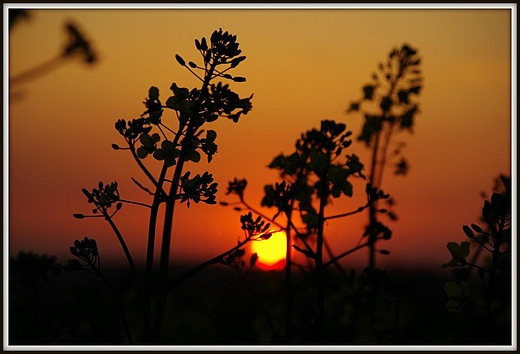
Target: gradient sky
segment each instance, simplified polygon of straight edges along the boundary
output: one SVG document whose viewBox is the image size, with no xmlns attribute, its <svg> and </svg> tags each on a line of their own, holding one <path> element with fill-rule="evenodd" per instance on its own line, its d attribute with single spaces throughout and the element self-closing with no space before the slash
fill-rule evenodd
<svg viewBox="0 0 520 354">
<path fill-rule="evenodd" d="M 92 41 L 101 58 L 98 64 L 90 68 L 74 60 L 51 74 L 11 89 L 9 112 L 9 242 L 11 256 L 22 250 L 58 255 L 60 260 L 71 258 L 68 251 L 74 240 L 86 236 L 97 239 L 102 257 L 121 260 L 125 257 L 108 225 L 100 219 L 74 220 L 71 213 L 91 211 L 80 188 L 92 189 L 100 181 L 118 181 L 122 197 L 147 202 L 147 196 L 133 184 L 129 176 L 146 181 L 128 153 L 111 150 L 110 144 L 123 142 L 113 125 L 116 120 L 136 118 L 145 110 L 142 103 L 150 86 L 158 86 L 164 99 L 172 82 L 188 87 L 196 86 L 198 81 L 174 61 L 177 53 L 187 60 L 200 60 L 193 41 L 221 28 L 235 34 L 247 59 L 234 72 L 247 78 L 247 83 L 232 85 L 243 97 L 254 93 L 252 112 L 236 123 L 222 119 L 212 125 L 218 133 L 219 152 L 211 164 L 193 167 L 193 171 L 211 170 L 219 184 L 219 200 L 234 201 L 224 195 L 228 181 L 236 177 L 249 179 L 246 197 L 252 205 L 259 206 L 263 185 L 277 180 L 277 174 L 265 167 L 279 152 L 290 153 L 299 134 L 318 125 L 323 118 L 345 122 L 356 135 L 361 129 L 361 118 L 344 114 L 351 101 L 359 98 L 363 86 L 393 47 L 408 43 L 420 50 L 425 85 L 420 96 L 421 112 L 417 117 L 413 135 L 405 134 L 397 136 L 408 144 L 403 153 L 411 164 L 408 176 L 396 178 L 387 172 L 382 187 L 396 199 L 399 221 L 390 224 L 395 236 L 383 246 L 392 255 L 379 258 L 379 265 L 402 264 L 410 267 L 427 266 L 437 270 L 449 257 L 446 242 L 465 240 L 461 225 L 477 221 L 482 205 L 481 190 L 490 193 L 495 176 L 511 173 L 511 14 L 509 10 L 362 10 L 358 9 L 310 10 L 190 10 L 186 9 L 152 10 L 35 10 L 29 20 L 14 28 L 9 37 L 9 73 L 13 76 L 56 55 L 65 41 L 64 22 L 72 19 Z M 233 246 L 241 233 L 238 212 L 219 206 L 193 205 L 189 210 L 183 204 L 176 213 L 172 253 L 175 259 L 204 260 Z M 124 206 L 116 219 L 135 258 L 145 256 L 147 211 L 135 206 Z M 366 218 L 366 214 L 329 223 L 326 236 L 338 253 L 357 244 Z M 334 204 L 333 211 L 355 210 L 364 198 L 363 185 L 355 185 L 354 194 L 361 198 Z M 368 163 L 368 150 L 358 142 L 350 149 Z M 346 262 L 366 261 L 367 252 L 363 250 Z"/>
</svg>

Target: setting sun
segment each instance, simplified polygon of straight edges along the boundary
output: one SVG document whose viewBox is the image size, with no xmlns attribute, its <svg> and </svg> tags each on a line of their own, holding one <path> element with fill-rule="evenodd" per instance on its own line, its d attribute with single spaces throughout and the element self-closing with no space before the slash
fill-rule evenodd
<svg viewBox="0 0 520 354">
<path fill-rule="evenodd" d="M 251 249 L 252 253 L 257 253 L 258 257 L 257 266 L 263 270 L 278 270 L 283 268 L 285 264 L 286 248 L 286 234 L 282 231 L 272 233 L 272 236 L 267 240 L 258 241 L 252 242 Z"/>
</svg>

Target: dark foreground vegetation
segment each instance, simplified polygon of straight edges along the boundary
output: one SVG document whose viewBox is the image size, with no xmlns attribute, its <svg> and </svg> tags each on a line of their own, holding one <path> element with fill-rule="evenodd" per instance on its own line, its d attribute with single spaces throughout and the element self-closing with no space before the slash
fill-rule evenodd
<svg viewBox="0 0 520 354">
<path fill-rule="evenodd" d="M 379 274 L 376 295 L 376 307 L 372 313 L 368 310 L 366 296 L 372 289 L 366 285 L 361 285 L 361 275 L 350 275 L 328 274 L 327 314 L 336 315 L 331 323 L 327 341 L 318 341 L 309 330 L 314 327 L 308 322 L 308 311 L 314 295 L 311 288 L 295 296 L 295 336 L 292 344 L 383 345 L 511 345 L 510 316 L 499 318 L 497 333 L 492 338 L 485 333 L 482 313 L 470 306 L 458 313 L 446 311 L 447 296 L 443 289 L 443 284 L 454 276 L 450 273 L 421 271 L 411 272 L 399 268 Z M 165 329 L 160 343 L 167 345 L 254 345 L 283 344 L 276 335 L 283 325 L 284 297 L 280 296 L 284 281 L 283 272 L 250 272 L 247 285 L 228 267 L 217 266 L 208 268 L 189 280 L 169 297 L 165 317 Z M 50 271 L 48 279 L 32 277 L 28 267 L 21 268 L 16 265 L 11 268 L 9 319 L 9 345 L 84 345 L 91 344 L 112 345 L 125 344 L 125 336 L 122 331 L 114 299 L 100 279 L 85 273 L 61 271 L 53 276 Z M 121 292 L 123 305 L 129 316 L 130 329 L 137 338 L 142 324 L 134 306 L 138 302 L 137 295 L 128 284 L 116 283 L 117 290 Z M 111 269 L 114 279 L 127 279 L 124 269 Z"/>
</svg>

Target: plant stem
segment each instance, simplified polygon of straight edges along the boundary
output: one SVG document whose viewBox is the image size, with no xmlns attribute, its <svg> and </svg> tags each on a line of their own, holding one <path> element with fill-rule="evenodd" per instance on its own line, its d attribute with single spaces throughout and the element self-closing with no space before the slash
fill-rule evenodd
<svg viewBox="0 0 520 354">
<path fill-rule="evenodd" d="M 239 249 L 251 241 L 251 238 L 248 238 L 244 241 L 239 243 L 232 248 L 200 264 L 194 268 L 183 274 L 176 279 L 168 283 L 168 291 L 179 285 L 185 280 L 195 275 L 201 271 L 205 268 L 209 266 L 220 262 L 223 258 Z"/>
<path fill-rule="evenodd" d="M 149 222 L 148 237 L 147 250 L 146 263 L 145 278 L 143 286 L 143 310 L 144 330 L 145 340 L 150 343 L 151 340 L 151 294 L 153 270 L 154 258 L 155 234 L 156 232 L 159 207 L 162 201 L 161 198 L 161 191 L 167 169 L 166 164 L 163 164 L 156 190 L 154 196 L 150 213 Z"/>
<path fill-rule="evenodd" d="M 137 277 L 137 270 L 130 252 L 122 235 L 110 216 L 107 214 L 105 210 L 101 210 L 105 218 L 106 219 L 116 235 L 122 247 L 128 262 L 135 276 Z"/>
<path fill-rule="evenodd" d="M 381 120 L 381 128 L 375 134 L 374 146 L 372 152 L 369 182 L 374 187 L 380 188 L 384 166 L 386 162 L 386 150 L 388 146 L 391 135 L 387 135 L 387 142 L 385 148 L 382 153 L 382 157 L 380 157 L 380 149 L 379 147 L 381 135 L 384 125 L 388 118 L 389 110 L 383 110 L 380 120 Z M 375 268 L 375 260 L 376 250 L 375 245 L 377 236 L 373 231 L 368 235 L 369 245 L 369 268 Z M 374 225 L 377 221 L 377 208 L 378 202 L 376 201 L 369 205 L 369 225 Z M 398 73 L 391 81 L 387 97 L 392 97 L 393 94 L 398 81 L 402 74 L 402 68 L 400 68 Z"/>
<path fill-rule="evenodd" d="M 169 263 L 170 244 L 172 232 L 173 221 L 173 217 L 176 201 L 176 195 L 184 163 L 184 159 L 186 152 L 184 147 L 183 147 L 176 166 L 171 186 L 169 197 L 166 202 L 165 218 L 164 222 L 161 249 L 159 269 L 159 282 L 158 297 L 155 315 L 154 336 L 154 342 L 159 343 L 161 332 L 168 290 L 167 287 L 167 282 Z"/>
<path fill-rule="evenodd" d="M 14 86 L 21 83 L 34 79 L 36 77 L 41 76 L 55 69 L 59 66 L 65 63 L 65 58 L 67 57 L 61 56 L 57 56 L 49 60 L 42 63 L 31 69 L 25 71 L 12 78 L 10 78 L 9 83 L 10 86 Z"/>
<path fill-rule="evenodd" d="M 289 213 L 287 215 L 288 219 L 287 224 L 285 231 L 286 235 L 286 253 L 285 276 L 286 298 L 286 303 L 285 334 L 285 338 L 287 342 L 291 342 L 292 336 L 292 317 L 293 297 L 292 274 L 292 239 L 290 223 L 294 202 L 293 198 L 290 203 Z"/>
<path fill-rule="evenodd" d="M 187 149 L 191 148 L 191 141 L 196 131 L 200 127 L 199 123 L 195 122 L 192 117 L 187 124 L 185 136 L 181 144 L 182 146 L 180 155 L 178 158 L 169 194 L 166 202 L 166 206 L 162 240 L 159 270 L 159 290 L 158 299 L 155 316 L 154 335 L 154 340 L 159 344 L 168 290 L 167 278 L 168 278 L 169 257 L 172 231 L 173 218 L 179 185 L 180 179 L 184 165 Z M 205 100 L 208 94 L 208 87 L 214 70 L 217 64 L 216 61 L 212 61 L 203 83 L 200 96 L 196 103 L 199 105 Z M 179 126 L 179 132 L 175 138 L 175 142 L 177 142 L 183 130 L 184 126 Z"/>
<path fill-rule="evenodd" d="M 318 319 L 318 333 L 320 334 L 319 338 L 322 342 L 326 333 L 325 322 L 325 311 L 324 288 L 323 261 L 323 251 L 324 229 L 325 218 L 324 215 L 325 207 L 327 200 L 326 192 L 327 190 L 327 176 L 326 174 L 320 178 L 321 182 L 320 200 L 319 209 L 318 220 L 317 240 L 315 256 L 316 284 L 317 305 Z"/>
</svg>

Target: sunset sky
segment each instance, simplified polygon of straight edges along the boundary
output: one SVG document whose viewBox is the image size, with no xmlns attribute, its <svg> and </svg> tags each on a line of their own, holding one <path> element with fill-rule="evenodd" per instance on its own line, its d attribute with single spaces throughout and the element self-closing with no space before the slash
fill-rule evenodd
<svg viewBox="0 0 520 354">
<path fill-rule="evenodd" d="M 114 128 L 115 120 L 137 118 L 144 110 L 143 101 L 150 86 L 158 86 L 163 100 L 169 96 L 172 82 L 192 88 L 199 82 L 175 61 L 175 53 L 187 60 L 200 61 L 193 39 L 207 37 L 219 27 L 236 35 L 246 59 L 234 72 L 247 78 L 247 82 L 230 84 L 242 97 L 254 93 L 253 110 L 236 124 L 223 118 L 208 128 L 217 130 L 219 151 L 211 164 L 187 165 L 198 172 L 208 169 L 219 183 L 218 201 L 236 201 L 225 193 L 228 181 L 236 177 L 249 180 L 245 199 L 259 208 L 264 185 L 277 181 L 277 173 L 265 167 L 279 153 L 291 154 L 296 138 L 326 118 L 342 122 L 357 135 L 362 127 L 361 117 L 344 113 L 352 101 L 361 97 L 361 89 L 393 47 L 408 43 L 419 50 L 425 85 L 419 99 L 421 109 L 412 135 L 405 133 L 396 136 L 407 143 L 404 154 L 410 163 L 409 175 L 395 178 L 388 170 L 381 187 L 395 198 L 399 221 L 390 224 L 395 237 L 380 247 L 391 251 L 391 255 L 377 259 L 379 265 L 399 264 L 409 267 L 425 266 L 435 270 L 450 259 L 446 242 L 465 240 L 461 225 L 477 222 L 483 201 L 479 192 L 491 193 L 494 177 L 511 172 L 511 10 L 505 9 L 298 9 L 240 9 L 95 9 L 33 10 L 29 19 L 15 26 L 9 35 L 9 73 L 12 77 L 58 54 L 66 40 L 65 21 L 74 21 L 92 42 L 100 61 L 90 68 L 75 59 L 49 74 L 11 88 L 8 117 L 9 197 L 9 248 L 11 256 L 22 250 L 56 255 L 63 261 L 71 257 L 68 250 L 75 240 L 87 236 L 96 239 L 103 259 L 124 260 L 124 255 L 108 225 L 101 219 L 74 220 L 72 213 L 89 213 L 91 209 L 80 189 L 95 187 L 99 181 L 117 181 L 123 198 L 146 202 L 150 199 L 129 178 L 147 182 L 127 151 L 113 151 L 110 145 L 124 142 Z M 235 245 L 241 233 L 238 212 L 221 206 L 192 205 L 188 210 L 184 204 L 177 209 L 172 246 L 173 259 L 202 261 Z M 114 220 L 120 227 L 135 258 L 143 258 L 146 248 L 147 209 L 126 204 Z M 329 222 L 325 233 L 337 254 L 357 244 L 368 216 L 364 215 Z M 365 197 L 363 184 L 355 184 L 354 199 L 334 204 L 332 211 L 356 210 Z M 356 141 L 350 149 L 368 165 L 368 149 Z M 367 251 L 363 250 L 344 261 L 351 264 L 367 262 Z"/>
</svg>

